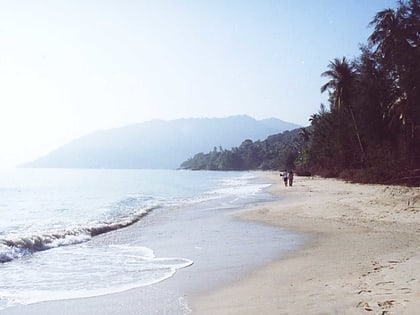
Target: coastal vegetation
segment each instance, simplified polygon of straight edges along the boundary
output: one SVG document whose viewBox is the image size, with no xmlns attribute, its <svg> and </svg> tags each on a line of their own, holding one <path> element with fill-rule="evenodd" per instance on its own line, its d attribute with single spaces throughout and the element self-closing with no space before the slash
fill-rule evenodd
<svg viewBox="0 0 420 315">
<path fill-rule="evenodd" d="M 279 134 L 273 135 L 262 141 L 259 140 L 254 142 L 250 139 L 245 140 L 239 147 L 235 147 L 230 150 L 214 147 L 213 151 L 206 153 L 198 153 L 192 158 L 182 163 L 180 167 L 184 169 L 201 170 L 245 170 L 260 169 L 264 170 L 277 169 L 279 165 L 283 165 L 288 168 L 292 168 L 299 154 L 299 151 L 302 146 L 303 142 L 299 134 L 299 128 L 291 131 L 285 131 Z"/>
<path fill-rule="evenodd" d="M 376 14 L 370 24 L 372 31 L 367 43 L 361 47 L 361 55 L 353 60 L 348 60 L 344 57 L 335 59 L 328 64 L 328 69 L 321 75 L 329 80 L 321 87 L 321 92 L 329 92 L 329 109 L 322 105 L 318 113 L 311 116 L 311 146 L 309 158 L 312 170 L 327 176 L 339 176 L 361 182 L 406 183 L 410 184 L 420 183 L 420 9 L 420 0 L 399 1 L 397 8 L 382 10 Z"/>
<path fill-rule="evenodd" d="M 247 139 L 238 147 L 227 150 L 217 148 L 206 154 L 200 153 L 182 164 L 181 168 L 219 170 L 271 169 L 295 168 L 301 174 L 310 172 L 331 177 L 340 177 L 354 181 L 420 185 L 420 0 L 398 1 L 396 9 L 386 9 L 379 12 L 374 16 L 370 24 L 372 32 L 366 44 L 361 45 L 360 55 L 352 60 L 345 57 L 337 58 L 330 62 L 322 76 L 326 78 L 326 83 L 321 86 L 321 93 L 329 93 L 328 106 L 321 104 L 319 111 L 309 118 L 310 126 L 272 136 L 263 141 L 253 142 Z"/>
</svg>

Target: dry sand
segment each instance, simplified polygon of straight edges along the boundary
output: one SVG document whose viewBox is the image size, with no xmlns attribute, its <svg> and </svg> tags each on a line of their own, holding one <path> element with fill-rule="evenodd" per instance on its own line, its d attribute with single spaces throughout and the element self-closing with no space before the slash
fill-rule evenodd
<svg viewBox="0 0 420 315">
<path fill-rule="evenodd" d="M 260 221 L 284 227 L 295 231 L 308 233 L 313 236 L 303 249 L 294 252 L 276 262 L 260 268 L 234 283 L 194 298 L 193 314 L 242 314 L 379 314 L 383 315 L 396 314 L 420 314 L 420 188 L 410 188 L 395 186 L 365 185 L 353 184 L 331 179 L 311 178 L 296 178 L 294 187 L 284 187 L 279 176 L 273 173 L 266 173 L 262 176 L 270 176 L 274 183 L 273 192 L 281 196 L 281 201 L 260 205 L 256 209 L 239 213 L 240 218 Z"/>
</svg>

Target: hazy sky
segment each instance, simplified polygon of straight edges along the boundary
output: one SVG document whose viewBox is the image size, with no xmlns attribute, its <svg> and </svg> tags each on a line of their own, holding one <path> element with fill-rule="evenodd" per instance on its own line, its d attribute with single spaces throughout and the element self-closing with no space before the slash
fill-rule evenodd
<svg viewBox="0 0 420 315">
<path fill-rule="evenodd" d="M 359 55 L 359 44 L 364 43 L 371 32 L 368 25 L 375 13 L 385 8 L 395 7 L 395 0 L 302 0 L 298 1 L 240 0 L 144 0 L 24 0 L 16 1 L 0 0 L 0 165 L 11 165 L 34 159 L 73 139 L 96 130 L 111 128 L 154 119 L 171 119 L 197 117 L 221 117 L 239 114 L 247 114 L 258 119 L 274 117 L 307 126 L 309 116 L 318 110 L 321 102 L 325 102 L 326 95 L 320 95 L 320 87 L 327 79 L 319 77 L 332 58 L 345 56 L 349 58 Z"/>
</svg>

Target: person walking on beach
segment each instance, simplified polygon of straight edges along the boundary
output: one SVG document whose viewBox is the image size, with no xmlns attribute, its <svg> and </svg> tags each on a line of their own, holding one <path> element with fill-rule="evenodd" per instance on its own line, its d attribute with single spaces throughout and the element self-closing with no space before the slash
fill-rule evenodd
<svg viewBox="0 0 420 315">
<path fill-rule="evenodd" d="M 294 176 L 293 170 L 290 170 L 288 174 L 289 185 L 290 187 L 293 186 L 293 182 Z"/>
<path fill-rule="evenodd" d="M 288 183 L 288 175 L 287 170 L 284 170 L 282 174 L 281 175 L 283 178 L 285 187 L 287 187 Z"/>
</svg>

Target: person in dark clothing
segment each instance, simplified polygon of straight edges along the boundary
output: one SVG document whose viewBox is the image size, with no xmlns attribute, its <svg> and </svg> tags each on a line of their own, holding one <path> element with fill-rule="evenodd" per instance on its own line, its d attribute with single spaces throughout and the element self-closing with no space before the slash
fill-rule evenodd
<svg viewBox="0 0 420 315">
<path fill-rule="evenodd" d="M 294 176 L 293 170 L 291 170 L 288 172 L 288 176 L 289 186 L 293 186 L 293 182 Z"/>
</svg>

